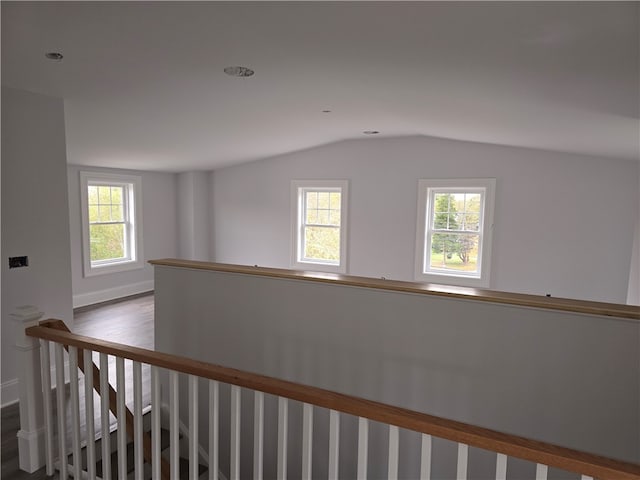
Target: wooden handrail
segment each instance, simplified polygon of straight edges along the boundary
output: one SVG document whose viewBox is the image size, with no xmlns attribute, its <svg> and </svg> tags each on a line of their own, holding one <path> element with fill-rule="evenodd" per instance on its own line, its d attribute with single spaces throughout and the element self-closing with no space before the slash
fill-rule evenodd
<svg viewBox="0 0 640 480">
<path fill-rule="evenodd" d="M 612 459 L 463 423 L 318 388 L 177 356 L 60 331 L 48 327 L 44 325 L 26 328 L 26 335 L 88 350 L 92 350 L 175 371 L 242 387 L 303 402 L 434 436 L 507 455 L 605 480 L 640 480 L 640 465 Z"/>
<path fill-rule="evenodd" d="M 64 321 L 51 319 L 43 321 L 39 324 L 46 328 L 67 333 L 71 333 Z M 109 403 L 109 409 L 116 418 L 118 417 L 117 404 L 117 393 L 113 387 L 109 384 L 107 395 Z M 146 463 L 152 463 L 152 454 L 151 437 L 146 431 L 143 435 L 143 452 Z M 134 416 L 128 407 L 125 406 L 125 414 L 126 430 L 130 440 L 134 440 Z M 93 388 L 101 397 L 103 394 L 99 379 L 100 373 L 99 368 L 93 363 Z M 161 467 L 161 476 L 162 480 L 169 480 L 170 476 L 170 467 L 167 461 L 163 458 L 160 459 Z M 78 352 L 78 368 L 84 373 L 84 350 L 80 349 Z M 63 344 L 64 348 L 68 350 L 69 344 Z"/>
<path fill-rule="evenodd" d="M 497 291 L 493 290 L 426 283 L 422 283 L 363 277 L 329 273 L 236 265 L 176 259 L 160 259 L 148 261 L 151 265 L 242 274 L 325 283 L 429 295 L 464 300 L 470 300 L 526 307 L 539 308 L 636 320 L 640 320 L 640 306 L 608 303 Z"/>
</svg>

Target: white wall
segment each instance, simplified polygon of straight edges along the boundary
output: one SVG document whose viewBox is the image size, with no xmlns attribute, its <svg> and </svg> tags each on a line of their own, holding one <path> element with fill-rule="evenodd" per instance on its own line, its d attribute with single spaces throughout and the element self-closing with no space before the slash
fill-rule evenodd
<svg viewBox="0 0 640 480">
<path fill-rule="evenodd" d="M 496 177 L 497 183 L 491 289 L 622 303 L 626 302 L 631 261 L 634 221 L 639 215 L 637 162 L 605 159 L 553 152 L 422 137 L 393 139 L 368 139 L 344 142 L 214 171 L 212 179 L 213 238 L 211 247 L 215 261 L 289 268 L 290 258 L 290 180 L 295 179 L 346 179 L 350 180 L 349 273 L 365 276 L 413 280 L 418 178 Z"/>
<path fill-rule="evenodd" d="M 73 327 L 69 237 L 69 221 L 67 199 L 65 128 L 63 100 L 14 89 L 2 87 L 2 320 L 2 405 L 17 399 L 14 339 L 15 332 L 14 323 L 8 315 L 19 305 L 36 305 L 48 316 L 61 319 Z M 8 256 L 29 256 L 29 267 L 8 270 Z"/>
<path fill-rule="evenodd" d="M 210 180 L 210 172 L 185 172 L 177 174 L 178 228 L 178 256 L 184 259 L 209 261 L 210 237 L 209 192 Z"/>
<path fill-rule="evenodd" d="M 172 173 L 109 169 L 69 165 L 68 170 L 69 202 L 68 209 L 70 221 L 71 263 L 74 307 L 82 306 L 137 293 L 153 290 L 153 270 L 146 260 L 177 256 L 177 239 L 178 235 L 177 218 L 176 175 Z M 82 241 L 79 174 L 80 170 L 130 174 L 142 176 L 143 255 L 145 263 L 144 268 L 140 269 L 88 277 L 83 277 L 82 258 Z"/>
<path fill-rule="evenodd" d="M 156 267 L 156 350 L 329 389 L 582 450 L 637 462 L 639 458 L 640 322 L 615 318 L 323 283 L 171 267 Z M 343 418 L 341 445 L 341 478 L 355 478 L 355 419 Z M 317 412 L 314 428 L 314 478 L 326 478 L 327 412 Z M 265 478 L 274 478 L 276 403 L 273 398 L 265 407 Z M 386 463 L 387 432 L 373 425 L 369 452 L 372 479 L 382 477 Z M 455 478 L 455 445 L 436 442 L 433 478 Z M 295 404 L 289 416 L 290 473 L 294 476 L 300 471 L 300 404 Z M 491 478 L 495 471 L 495 456 L 471 448 L 469 478 Z M 418 442 L 411 448 L 405 440 L 418 438 L 407 433 L 402 436 L 401 478 L 417 478 Z M 252 400 L 249 392 L 244 392 L 241 443 L 251 455 L 252 430 Z M 535 465 L 509 461 L 509 479 L 534 478 Z M 221 445 L 227 449 L 228 422 L 222 422 Z M 228 391 L 222 390 L 223 419 L 228 407 Z M 221 468 L 228 468 L 228 455 L 221 454 Z M 251 472 L 243 470 L 240 476 L 249 478 Z M 252 466 L 249 458 L 240 468 Z M 202 418 L 203 433 L 208 419 Z"/>
</svg>

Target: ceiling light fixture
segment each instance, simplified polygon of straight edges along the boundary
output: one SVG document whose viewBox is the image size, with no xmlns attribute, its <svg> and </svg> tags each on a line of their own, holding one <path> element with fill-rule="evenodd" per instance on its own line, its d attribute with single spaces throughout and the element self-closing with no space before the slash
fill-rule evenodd
<svg viewBox="0 0 640 480">
<path fill-rule="evenodd" d="M 60 61 L 63 59 L 63 55 L 61 53 L 57 52 L 47 52 L 46 54 L 45 52 L 45 57 L 48 59 L 59 62 Z"/>
<path fill-rule="evenodd" d="M 324 109 L 326 110 L 322 110 L 322 113 L 331 113 L 332 111 L 328 109 Z"/>
<path fill-rule="evenodd" d="M 363 131 L 363 134 L 368 135 L 376 135 L 380 133 L 379 131 L 371 130 L 366 130 L 368 131 Z"/>
<path fill-rule="evenodd" d="M 253 76 L 255 72 L 251 69 L 247 67 L 239 66 L 230 66 L 225 68 L 224 67 L 224 71 L 227 75 L 235 77 L 249 77 Z"/>
</svg>

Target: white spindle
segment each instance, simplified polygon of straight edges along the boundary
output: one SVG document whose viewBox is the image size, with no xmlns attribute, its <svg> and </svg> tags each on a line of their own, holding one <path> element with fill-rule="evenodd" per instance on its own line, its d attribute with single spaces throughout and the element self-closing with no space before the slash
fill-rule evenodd
<svg viewBox="0 0 640 480">
<path fill-rule="evenodd" d="M 340 428 L 340 413 L 334 410 L 330 410 L 329 441 L 329 454 L 328 475 L 328 479 L 331 480 L 339 478 L 339 450 Z"/>
<path fill-rule="evenodd" d="M 135 476 L 135 480 L 143 480 L 144 472 L 143 436 L 142 392 L 142 367 L 140 362 L 133 362 L 134 410 L 134 454 Z"/>
<path fill-rule="evenodd" d="M 90 479 L 94 479 L 96 474 L 95 436 L 94 413 L 93 376 L 93 369 L 94 365 L 92 359 L 92 352 L 86 349 L 83 354 L 84 381 L 85 385 L 85 412 L 87 440 L 86 438 L 87 474 Z"/>
<path fill-rule="evenodd" d="M 467 480 L 468 451 L 468 445 L 462 443 L 458 443 L 458 451 L 457 474 L 457 480 Z"/>
<path fill-rule="evenodd" d="M 109 391 L 109 368 L 108 355 L 104 353 L 100 353 L 100 383 L 101 425 L 102 465 L 102 480 L 111 480 L 111 464 L 110 427 Z"/>
<path fill-rule="evenodd" d="M 198 448 L 199 444 L 198 431 L 198 377 L 193 375 L 189 375 L 189 399 L 188 397 L 189 405 L 189 478 L 192 480 L 197 480 L 199 475 L 199 469 Z"/>
<path fill-rule="evenodd" d="M 389 442 L 388 465 L 388 479 L 397 479 L 398 475 L 399 453 L 399 430 L 397 426 L 389 425 Z"/>
<path fill-rule="evenodd" d="M 303 422 L 302 455 L 302 473 L 301 478 L 304 480 L 311 480 L 312 470 L 312 453 L 313 431 L 313 405 L 304 402 L 303 409 Z"/>
<path fill-rule="evenodd" d="M 358 437 L 358 452 L 357 475 L 357 480 L 367 480 L 368 460 L 368 437 L 369 423 L 368 419 L 359 416 Z"/>
<path fill-rule="evenodd" d="M 170 466 L 171 472 L 170 476 L 171 480 L 179 480 L 179 379 L 178 372 L 174 371 L 170 371 L 170 394 L 169 392 L 170 400 Z"/>
<path fill-rule="evenodd" d="M 45 431 L 45 451 L 46 475 L 51 477 L 54 473 L 53 456 L 53 417 L 51 393 L 52 392 L 51 383 L 50 349 L 48 340 L 40 340 L 41 346 L 41 363 L 42 381 Z"/>
<path fill-rule="evenodd" d="M 593 477 L 585 475 L 582 475 L 581 478 L 581 480 L 593 480 Z"/>
<path fill-rule="evenodd" d="M 230 480 L 239 480 L 240 476 L 240 430 L 241 390 L 239 386 L 231 385 L 231 413 L 230 440 Z"/>
<path fill-rule="evenodd" d="M 432 439 L 431 435 L 425 434 L 421 434 L 421 461 L 420 480 L 431 480 L 431 461 L 432 443 Z"/>
<path fill-rule="evenodd" d="M 548 469 L 547 465 L 541 464 L 538 463 L 536 467 L 536 480 L 547 480 L 547 477 Z"/>
<path fill-rule="evenodd" d="M 161 411 L 159 367 L 151 366 L 151 403 L 152 407 L 151 414 L 152 450 L 152 479 L 161 479 L 161 422 L 160 424 Z"/>
<path fill-rule="evenodd" d="M 254 448 L 253 471 L 253 480 L 262 480 L 263 476 L 263 457 L 264 435 L 264 393 L 256 390 L 254 393 Z"/>
<path fill-rule="evenodd" d="M 288 399 L 279 396 L 278 401 L 278 440 L 277 463 L 277 478 L 280 480 L 285 480 L 287 477 L 287 444 L 288 422 Z"/>
<path fill-rule="evenodd" d="M 66 444 L 66 418 L 65 385 L 64 364 L 63 345 L 56 343 L 54 348 L 55 352 L 56 385 L 58 431 L 58 442 L 60 470 L 60 479 L 68 479 Z"/>
<path fill-rule="evenodd" d="M 72 442 L 73 464 L 73 474 L 74 478 L 80 478 L 81 466 L 80 433 L 80 420 L 79 397 L 78 353 L 77 347 L 70 346 L 68 351 L 69 355 L 70 391 L 71 416 L 72 426 Z"/>
<path fill-rule="evenodd" d="M 219 383 L 214 380 L 210 380 L 209 383 L 209 480 L 218 480 L 219 460 L 218 452 L 219 432 Z"/>
<path fill-rule="evenodd" d="M 116 357 L 116 381 L 117 415 L 117 444 L 118 450 L 117 454 L 118 462 L 118 478 L 122 479 L 127 478 L 127 442 L 126 419 L 126 391 L 124 358 L 120 357 Z"/>
<path fill-rule="evenodd" d="M 496 480 L 506 480 L 507 462 L 507 455 L 498 453 L 496 460 Z"/>
</svg>

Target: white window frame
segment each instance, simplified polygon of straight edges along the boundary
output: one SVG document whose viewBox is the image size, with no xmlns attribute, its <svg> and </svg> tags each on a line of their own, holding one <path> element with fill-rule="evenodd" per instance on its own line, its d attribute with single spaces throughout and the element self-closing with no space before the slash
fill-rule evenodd
<svg viewBox="0 0 640 480">
<path fill-rule="evenodd" d="M 347 274 L 348 204 L 348 180 L 291 180 L 291 221 L 292 229 L 291 268 L 298 269 Z M 304 208 L 304 194 L 308 191 L 337 191 L 341 192 L 340 237 L 340 259 L 338 263 L 306 259 L 302 257 L 303 248 Z"/>
<path fill-rule="evenodd" d="M 87 277 L 144 268 L 142 244 L 142 217 L 141 213 L 142 197 L 142 181 L 140 176 L 107 173 L 103 172 L 80 171 L 80 201 L 81 205 L 83 252 L 83 268 L 84 276 Z M 90 239 L 88 199 L 88 185 L 116 185 L 125 187 L 125 197 L 124 201 L 126 237 L 125 258 L 121 259 L 96 262 L 91 262 L 90 253 Z"/>
<path fill-rule="evenodd" d="M 490 288 L 492 238 L 494 223 L 495 192 L 496 182 L 495 178 L 474 178 L 470 179 L 420 179 L 418 183 L 418 211 L 416 235 L 415 276 L 416 281 L 485 288 Z M 432 234 L 434 193 L 459 192 L 461 191 L 478 192 L 483 193 L 483 205 L 480 223 L 481 227 L 478 251 L 478 272 L 469 273 L 463 272 L 444 271 L 430 268 L 428 260 L 430 240 Z"/>
</svg>

